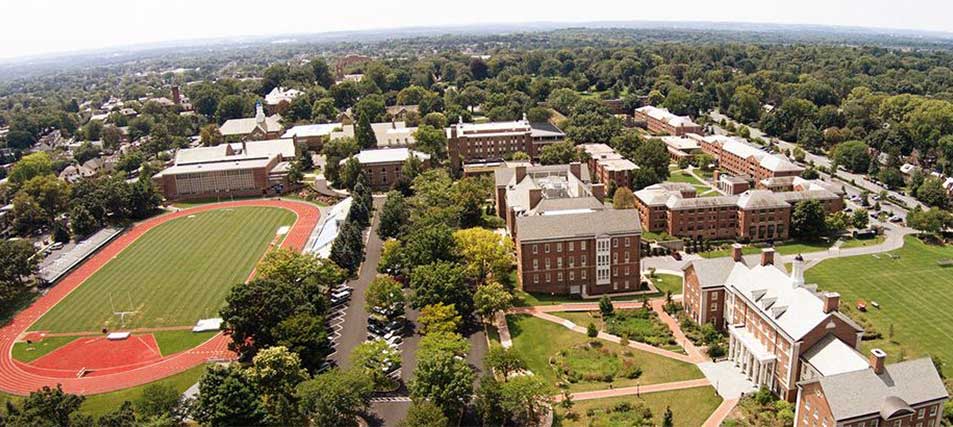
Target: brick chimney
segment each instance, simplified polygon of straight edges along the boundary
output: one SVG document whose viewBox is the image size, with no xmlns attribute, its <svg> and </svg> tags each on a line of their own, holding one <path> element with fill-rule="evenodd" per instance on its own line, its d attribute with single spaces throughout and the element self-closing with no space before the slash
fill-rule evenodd
<svg viewBox="0 0 953 427">
<path fill-rule="evenodd" d="M 181 100 L 180 90 L 178 86 L 172 86 L 171 91 L 172 101 L 176 104 L 180 104 Z"/>
<path fill-rule="evenodd" d="M 774 258 L 775 252 L 774 248 L 763 248 L 761 256 L 761 266 L 774 265 Z"/>
<path fill-rule="evenodd" d="M 824 314 L 828 314 L 834 311 L 838 311 L 840 297 L 839 293 L 833 292 L 826 292 L 822 295 L 823 307 Z"/>
<path fill-rule="evenodd" d="M 570 172 L 578 179 L 581 179 L 581 163 L 579 162 L 571 162 L 569 165 Z"/>
<path fill-rule="evenodd" d="M 719 181 L 720 175 L 720 171 L 716 169 L 716 170 L 713 171 L 713 176 L 712 178 L 714 183 L 716 183 L 716 186 Z"/>
<path fill-rule="evenodd" d="M 526 167 L 524 166 L 518 166 L 515 168 L 516 172 L 516 183 L 518 184 L 525 178 L 526 174 Z"/>
<path fill-rule="evenodd" d="M 529 202 L 530 204 L 529 209 L 533 209 L 539 204 L 542 199 L 542 189 L 538 188 L 533 188 L 529 190 Z"/>
<path fill-rule="evenodd" d="M 871 350 L 871 353 L 869 357 L 869 363 L 875 374 L 879 375 L 884 372 L 885 363 L 887 355 L 882 349 L 876 348 Z"/>
<path fill-rule="evenodd" d="M 591 184 L 591 191 L 593 196 L 601 202 L 603 202 L 605 197 L 605 187 L 603 183 Z"/>
<path fill-rule="evenodd" d="M 732 259 L 736 262 L 742 262 L 743 257 L 742 259 L 743 254 L 742 249 L 743 246 L 739 243 L 736 243 L 732 245 L 731 255 L 732 253 Z"/>
</svg>

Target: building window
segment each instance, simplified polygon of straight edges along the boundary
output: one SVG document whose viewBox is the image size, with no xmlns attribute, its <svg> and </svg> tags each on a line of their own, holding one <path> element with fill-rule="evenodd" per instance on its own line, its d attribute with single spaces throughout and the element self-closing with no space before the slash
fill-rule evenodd
<svg viewBox="0 0 953 427">
<path fill-rule="evenodd" d="M 917 412 L 917 418 L 923 418 L 925 414 L 925 408 L 920 408 Z"/>
<path fill-rule="evenodd" d="M 563 274 L 561 271 L 557 273 L 557 280 L 558 282 L 562 282 L 563 280 Z"/>
<path fill-rule="evenodd" d="M 558 257 L 557 260 L 557 268 L 560 268 L 560 270 L 563 266 L 563 261 L 562 257 Z"/>
<path fill-rule="evenodd" d="M 569 279 L 570 281 L 574 281 L 575 280 L 575 276 L 574 271 L 570 271 L 569 274 Z"/>
<path fill-rule="evenodd" d="M 533 270 L 539 270 L 539 260 L 537 259 L 533 259 Z"/>
<path fill-rule="evenodd" d="M 551 265 L 550 260 L 551 259 L 547 258 L 545 260 L 545 267 L 547 270 L 550 269 Z"/>
<path fill-rule="evenodd" d="M 587 241 L 581 241 L 580 244 L 580 249 L 584 251 L 587 250 Z"/>
<path fill-rule="evenodd" d="M 613 239 L 612 238 L 613 247 L 618 247 L 618 243 L 619 239 L 617 238 Z"/>
<path fill-rule="evenodd" d="M 586 270 L 582 270 L 580 273 L 580 278 L 583 280 L 587 280 L 587 272 Z"/>
<path fill-rule="evenodd" d="M 538 274 L 534 274 L 533 277 L 533 282 L 534 284 L 538 284 L 539 282 L 539 276 Z"/>
<path fill-rule="evenodd" d="M 532 244 L 532 253 L 535 254 L 533 255 L 538 254 L 538 245 L 534 244 L 533 246 Z"/>
<path fill-rule="evenodd" d="M 586 255 L 582 255 L 581 258 L 581 264 L 582 266 L 586 266 L 587 264 L 587 257 Z"/>
<path fill-rule="evenodd" d="M 557 253 L 561 253 L 563 248 L 563 246 L 561 242 L 556 244 L 556 249 Z"/>
<path fill-rule="evenodd" d="M 546 253 L 550 253 L 550 244 L 546 243 L 544 246 L 544 252 Z"/>
<path fill-rule="evenodd" d="M 546 283 L 550 283 L 551 281 L 551 273 L 546 273 L 545 275 L 545 279 Z"/>
<path fill-rule="evenodd" d="M 630 239 L 631 238 L 627 237 L 625 239 L 625 247 L 630 247 Z"/>
</svg>

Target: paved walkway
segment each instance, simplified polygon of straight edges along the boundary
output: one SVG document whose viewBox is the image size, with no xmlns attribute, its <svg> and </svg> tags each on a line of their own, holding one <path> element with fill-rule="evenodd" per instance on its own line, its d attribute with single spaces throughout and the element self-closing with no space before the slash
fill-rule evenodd
<svg viewBox="0 0 953 427">
<path fill-rule="evenodd" d="M 722 361 L 718 362 L 707 362 L 696 364 L 723 399 L 735 399 L 739 398 L 744 394 L 758 391 L 754 383 L 747 378 L 733 362 L 729 361 Z"/>
<path fill-rule="evenodd" d="M 512 341 L 510 332 L 508 328 L 508 324 L 506 321 L 506 314 L 503 312 L 499 312 L 494 315 L 494 325 L 497 329 L 501 344 L 503 348 L 508 349 L 512 347 Z"/>
<path fill-rule="evenodd" d="M 224 208 L 252 206 L 277 207 L 293 211 L 298 216 L 281 246 L 301 250 L 320 216 L 317 206 L 309 203 L 276 199 L 257 199 L 203 205 L 153 217 L 134 225 L 66 276 L 29 307 L 17 314 L 12 321 L 0 329 L 0 390 L 17 395 L 25 395 L 43 386 L 62 385 L 64 391 L 75 394 L 94 394 L 114 391 L 148 383 L 186 370 L 210 360 L 235 357 L 227 348 L 229 338 L 219 334 L 195 348 L 166 357 L 151 365 L 107 375 L 78 378 L 55 378 L 28 372 L 29 366 L 13 359 L 11 353 L 14 341 L 38 319 L 101 268 L 149 230 L 168 221 L 195 213 Z"/>
<path fill-rule="evenodd" d="M 657 384 L 653 384 L 602 390 L 571 393 L 571 397 L 573 401 L 607 398 L 658 392 L 670 391 L 709 386 L 710 382 L 706 379 L 699 379 L 673 382 Z M 562 394 L 554 397 L 556 402 L 560 402 L 563 398 Z"/>
<path fill-rule="evenodd" d="M 719 427 L 721 424 L 739 402 L 739 399 L 726 399 L 720 404 L 703 425 L 703 427 Z"/>
<path fill-rule="evenodd" d="M 680 327 L 678 321 L 668 314 L 664 309 L 665 301 L 661 298 L 650 301 L 651 308 L 655 311 L 659 318 L 671 331 L 677 343 L 683 347 L 688 354 L 694 364 L 701 363 L 710 361 L 706 354 L 699 349 L 683 332 Z"/>
</svg>

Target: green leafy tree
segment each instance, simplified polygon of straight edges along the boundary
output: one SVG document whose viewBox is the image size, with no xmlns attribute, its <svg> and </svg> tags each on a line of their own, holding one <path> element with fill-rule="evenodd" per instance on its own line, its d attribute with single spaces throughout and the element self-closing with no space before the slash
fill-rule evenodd
<svg viewBox="0 0 953 427">
<path fill-rule="evenodd" d="M 670 406 L 666 406 L 666 409 L 663 415 L 662 426 L 665 427 L 673 427 L 674 425 L 673 414 L 671 409 Z"/>
<path fill-rule="evenodd" d="M 394 382 L 388 375 L 389 372 L 400 367 L 401 363 L 401 355 L 399 351 L 393 348 L 385 341 L 381 339 L 367 341 L 354 348 L 351 355 L 351 360 L 353 368 L 363 370 L 368 377 L 370 377 L 376 389 L 380 391 L 384 391 L 394 387 Z"/>
<path fill-rule="evenodd" d="M 129 401 L 124 401 L 120 406 L 120 407 L 111 412 L 102 415 L 97 421 L 97 427 L 135 427 L 137 424 L 137 419 L 133 404 Z"/>
<path fill-rule="evenodd" d="M 811 240 L 827 235 L 824 209 L 820 202 L 816 200 L 804 200 L 797 203 L 792 211 L 791 220 L 791 227 L 790 231 L 792 236 L 800 239 Z"/>
<path fill-rule="evenodd" d="M 569 142 L 559 142 L 561 143 L 548 144 L 543 147 L 540 154 L 540 162 L 545 165 L 568 164 L 576 159 L 576 149 L 573 143 Z"/>
<path fill-rule="evenodd" d="M 413 374 L 413 378 L 408 385 L 411 397 L 415 402 L 429 401 L 440 407 L 445 415 L 458 414 L 468 403 L 472 394 L 473 386 L 474 372 L 465 360 L 447 352 L 436 351 L 438 352 L 427 352 L 418 355 L 418 362 Z"/>
<path fill-rule="evenodd" d="M 449 427 L 449 419 L 443 413 L 439 407 L 428 401 L 412 402 L 409 408 L 406 417 L 397 425 L 400 427 Z"/>
<path fill-rule="evenodd" d="M 462 227 L 472 227 L 480 225 L 482 222 L 483 209 L 486 199 L 490 197 L 489 187 L 485 185 L 486 181 L 473 177 L 467 177 L 462 179 L 452 186 L 450 195 L 454 204 L 459 210 L 459 225 Z"/>
<path fill-rule="evenodd" d="M 155 383 L 144 386 L 141 396 L 134 401 L 135 410 L 140 419 L 154 422 L 158 425 L 160 420 L 167 420 L 173 423 L 181 422 L 187 414 L 184 412 L 185 407 L 182 395 L 176 388 L 168 384 L 160 383 Z"/>
<path fill-rule="evenodd" d="M 457 253 L 456 240 L 453 235 L 453 229 L 444 225 L 432 225 L 432 226 L 410 230 L 402 241 L 403 245 L 402 254 L 408 268 L 416 267 L 441 261 L 457 262 Z"/>
<path fill-rule="evenodd" d="M 444 129 L 431 126 L 427 124 L 421 124 L 413 135 L 415 142 L 415 148 L 420 151 L 428 154 L 432 156 L 432 160 L 438 162 L 445 160 L 447 155 L 447 137 Z"/>
<path fill-rule="evenodd" d="M 927 210 L 923 210 L 916 208 L 908 213 L 907 218 L 907 224 L 913 228 L 936 236 L 940 231 L 953 226 L 953 215 L 947 211 L 934 207 Z"/>
<path fill-rule="evenodd" d="M 669 176 L 669 171 L 668 166 L 670 161 L 666 146 L 661 140 L 655 139 L 651 139 L 640 145 L 634 151 L 632 161 L 640 166 L 640 170 L 651 170 L 654 174 L 655 179 L 660 180 L 666 180 Z"/>
<path fill-rule="evenodd" d="M 387 195 L 380 214 L 380 223 L 378 227 L 378 235 L 383 239 L 398 237 L 406 223 L 408 215 L 408 209 L 403 195 L 397 191 L 389 191 Z"/>
<path fill-rule="evenodd" d="M 485 284 L 478 286 L 473 296 L 475 310 L 483 319 L 488 320 L 497 312 L 503 312 L 512 307 L 514 298 L 511 292 L 498 282 L 492 281 Z"/>
<path fill-rule="evenodd" d="M 93 423 L 91 419 L 80 417 L 77 412 L 84 401 L 84 397 L 63 392 L 61 387 L 52 388 L 47 385 L 31 393 L 18 404 L 11 401 L 7 401 L 7 411 L 6 418 L 0 416 L 0 420 L 11 426 L 58 426 L 67 427 L 89 425 Z"/>
<path fill-rule="evenodd" d="M 300 402 L 299 406 L 302 413 L 317 427 L 345 427 L 357 425 L 357 417 L 368 409 L 370 396 L 373 390 L 373 381 L 361 370 L 342 371 L 337 369 L 333 369 L 298 385 L 297 392 Z"/>
<path fill-rule="evenodd" d="M 316 372 L 325 361 L 327 357 L 333 350 L 330 346 L 328 331 L 324 324 L 324 318 L 307 313 L 300 313 L 281 320 L 274 329 L 275 345 L 287 348 L 300 357 L 302 366 L 310 372 Z"/>
<path fill-rule="evenodd" d="M 513 266 L 513 244 L 511 240 L 487 229 L 477 227 L 454 231 L 453 236 L 457 252 L 463 258 L 468 276 L 476 279 L 477 283 L 486 283 L 487 278 L 491 275 L 496 278 L 504 277 Z"/>
<path fill-rule="evenodd" d="M 915 195 L 920 201 L 929 206 L 944 208 L 948 206 L 949 202 L 949 197 L 941 179 L 936 177 L 931 176 L 923 180 L 922 184 L 916 188 Z"/>
<path fill-rule="evenodd" d="M 371 125 L 369 114 L 363 113 L 365 114 L 358 114 L 357 121 L 354 132 L 355 134 L 355 138 L 359 146 L 363 149 L 375 148 L 377 145 L 376 135 Z"/>
<path fill-rule="evenodd" d="M 833 151 L 832 158 L 837 164 L 842 165 L 850 171 L 856 173 L 866 173 L 871 163 L 871 157 L 868 151 L 867 145 L 861 141 L 847 141 L 841 143 L 834 147 Z"/>
<path fill-rule="evenodd" d="M 225 367 L 217 366 L 210 366 L 199 382 L 199 395 L 192 408 L 191 417 L 202 424 L 215 427 L 220 426 L 224 427 L 233 425 L 254 426 L 265 425 L 267 413 L 261 404 L 259 391 L 252 380 L 248 377 L 237 364 Z"/>
<path fill-rule="evenodd" d="M 89 235 L 96 231 L 100 226 L 98 221 L 83 205 L 75 205 L 70 212 L 70 227 L 74 236 L 80 237 L 84 237 Z"/>
<path fill-rule="evenodd" d="M 255 385 L 260 395 L 261 405 L 266 413 L 266 423 L 272 425 L 300 425 L 304 420 L 300 417 L 296 392 L 297 385 L 310 378 L 307 371 L 302 367 L 300 357 L 285 347 L 277 346 L 261 350 L 253 359 L 252 366 L 244 372 Z"/>
<path fill-rule="evenodd" d="M 599 302 L 599 309 L 601 313 L 603 318 L 607 318 L 613 315 L 614 309 L 612 302 L 608 295 L 603 295 Z"/>
<path fill-rule="evenodd" d="M 633 192 L 629 189 L 624 187 L 616 189 L 615 193 L 613 196 L 613 209 L 634 209 L 636 201 Z"/>
<path fill-rule="evenodd" d="M 484 364 L 486 368 L 500 376 L 505 383 L 512 375 L 528 368 L 527 363 L 515 350 L 504 348 L 501 346 L 493 346 L 484 357 Z"/>
<path fill-rule="evenodd" d="M 401 284 L 390 276 L 379 276 L 371 281 L 365 293 L 366 304 L 366 308 L 371 314 L 374 308 L 382 308 L 386 310 L 395 317 L 404 315 L 406 299 L 403 292 L 403 288 Z"/>
<path fill-rule="evenodd" d="M 412 305 L 416 308 L 422 308 L 428 305 L 441 303 L 454 306 L 461 315 L 468 316 L 472 313 L 472 297 L 469 287 L 466 286 L 464 269 L 460 266 L 446 262 L 436 262 L 436 263 L 419 266 L 412 270 L 410 277 L 410 286 L 413 291 Z"/>
<path fill-rule="evenodd" d="M 453 305 L 438 303 L 436 304 L 430 304 L 422 307 L 417 322 L 419 325 L 421 334 L 425 335 L 434 332 L 457 332 L 463 320 Z"/>
<path fill-rule="evenodd" d="M 860 229 L 864 229 L 868 226 L 869 222 L 869 214 L 866 209 L 860 208 L 852 213 L 851 219 L 851 223 L 855 228 Z"/>
<path fill-rule="evenodd" d="M 8 178 L 13 185 L 19 185 L 28 181 L 38 176 L 49 175 L 53 175 L 52 161 L 48 154 L 44 152 L 37 152 L 25 156 L 15 163 L 9 173 Z"/>
<path fill-rule="evenodd" d="M 515 425 L 531 425 L 537 423 L 553 402 L 552 396 L 557 390 L 539 376 L 528 376 L 524 375 L 515 377 L 500 385 L 500 394 L 501 400 L 500 405 L 507 415 L 509 419 L 513 421 Z"/>
<path fill-rule="evenodd" d="M 225 332 L 233 337 L 228 347 L 238 353 L 241 358 L 249 361 L 261 349 L 274 345 L 277 341 L 276 328 L 284 320 L 299 314 L 315 315 L 315 307 L 311 304 L 300 286 L 279 281 L 264 279 L 256 279 L 240 286 L 234 286 L 226 297 L 226 306 L 220 310 L 220 314 L 225 323 Z"/>
</svg>

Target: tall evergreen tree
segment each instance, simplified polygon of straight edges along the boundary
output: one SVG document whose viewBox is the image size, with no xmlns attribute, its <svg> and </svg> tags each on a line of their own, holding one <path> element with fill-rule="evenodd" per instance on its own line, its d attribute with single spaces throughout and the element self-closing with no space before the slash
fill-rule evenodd
<svg viewBox="0 0 953 427">
<path fill-rule="evenodd" d="M 358 117 L 357 124 L 355 128 L 355 138 L 362 149 L 376 148 L 377 144 L 376 136 L 373 130 L 368 114 L 359 112 Z"/>
</svg>

